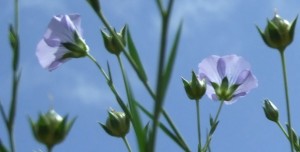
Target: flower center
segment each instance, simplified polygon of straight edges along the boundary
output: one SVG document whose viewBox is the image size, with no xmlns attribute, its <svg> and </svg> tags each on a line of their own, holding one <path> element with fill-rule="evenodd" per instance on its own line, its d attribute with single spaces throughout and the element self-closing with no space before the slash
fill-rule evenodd
<svg viewBox="0 0 300 152">
<path fill-rule="evenodd" d="M 239 84 L 236 84 L 230 85 L 227 77 L 224 77 L 220 85 L 216 84 L 218 83 L 212 82 L 211 83 L 213 88 L 214 88 L 216 95 L 218 98 L 218 100 L 223 101 L 229 101 L 234 97 L 234 93 L 239 86 Z"/>
</svg>

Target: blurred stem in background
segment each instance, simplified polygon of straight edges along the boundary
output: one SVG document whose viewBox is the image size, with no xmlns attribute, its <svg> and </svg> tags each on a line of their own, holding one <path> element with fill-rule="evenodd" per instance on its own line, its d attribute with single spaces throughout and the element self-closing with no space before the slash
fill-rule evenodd
<svg viewBox="0 0 300 152">
<path fill-rule="evenodd" d="M 8 134 L 9 142 L 9 146 L 10 152 L 15 152 L 14 133 L 14 124 L 16 115 L 17 101 L 18 90 L 20 77 L 19 66 L 19 37 L 18 33 L 19 21 L 19 4 L 18 0 L 14 0 L 14 24 L 9 26 L 9 40 L 12 50 L 12 83 L 11 98 L 10 105 L 8 113 L 8 115 L 7 115 L 0 101 L 0 110 L 3 120 L 5 123 Z M 0 149 L 4 151 L 8 151 L 2 143 L 0 143 Z"/>
</svg>

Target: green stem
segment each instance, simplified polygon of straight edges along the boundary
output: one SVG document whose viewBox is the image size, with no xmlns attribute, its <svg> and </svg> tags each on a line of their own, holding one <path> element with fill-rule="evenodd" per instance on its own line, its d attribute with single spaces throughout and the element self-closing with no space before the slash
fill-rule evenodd
<svg viewBox="0 0 300 152">
<path fill-rule="evenodd" d="M 198 146 L 198 152 L 201 152 L 202 147 L 201 142 L 201 131 L 200 116 L 200 111 L 199 104 L 199 100 L 196 100 L 196 104 L 197 118 L 197 123 L 198 137 L 198 143 L 199 141 Z"/>
<path fill-rule="evenodd" d="M 158 68 L 157 75 L 156 92 L 157 98 L 156 102 L 154 106 L 154 116 L 152 128 L 152 131 L 150 135 L 149 142 L 149 151 L 152 152 L 154 151 L 155 147 L 157 131 L 157 129 L 159 122 L 159 117 L 161 113 L 164 101 L 165 91 L 163 85 L 165 84 L 161 81 L 165 81 L 164 78 L 164 71 L 165 59 L 167 44 L 167 37 L 168 33 L 169 21 L 174 0 L 170 0 L 168 6 L 167 11 L 162 13 L 161 12 L 162 22 L 162 27 L 160 43 L 160 50 Z"/>
<path fill-rule="evenodd" d="M 92 55 L 88 54 L 87 55 L 87 56 L 97 67 L 105 78 L 107 82 L 108 85 L 115 96 L 116 96 L 118 104 L 120 105 L 122 109 L 125 113 L 127 115 L 131 117 L 131 115 L 127 107 L 124 102 L 122 102 L 121 98 L 115 88 L 110 77 L 108 76 L 101 66 Z"/>
<path fill-rule="evenodd" d="M 128 152 L 131 152 L 132 151 L 128 141 L 126 137 L 122 137 L 123 140 L 127 148 Z"/>
<path fill-rule="evenodd" d="M 277 122 L 276 123 L 284 134 L 289 141 L 289 137 L 288 134 L 283 127 L 279 121 Z"/>
<path fill-rule="evenodd" d="M 173 130 L 177 137 L 177 138 L 181 141 L 183 148 L 184 146 L 186 151 L 190 151 L 188 147 L 183 138 L 176 127 L 171 118 L 165 110 L 166 109 L 162 108 L 162 113 L 164 117 L 170 126 L 172 130 Z M 151 96 L 154 101 L 156 101 L 156 96 L 154 92 L 152 90 L 148 83 L 144 81 L 141 79 L 140 79 L 143 83 L 146 89 Z"/>
<path fill-rule="evenodd" d="M 53 146 L 47 146 L 47 152 L 52 152 Z"/>
<path fill-rule="evenodd" d="M 209 133 L 209 134 L 206 139 L 206 142 L 203 149 L 205 150 L 201 152 L 206 152 L 206 151 L 209 147 L 211 140 L 211 136 L 212 138 L 213 132 L 211 135 L 211 132 L 213 128 L 214 127 L 211 127 Z M 219 115 L 224 104 L 224 101 L 219 101 L 221 102 L 218 109 L 217 113 L 214 119 L 213 120 L 212 126 L 216 125 L 216 124 L 218 120 Z"/>
<path fill-rule="evenodd" d="M 9 117 L 8 117 L 6 126 L 7 126 L 9 136 L 9 140 L 10 148 L 11 152 L 15 152 L 14 133 L 14 124 L 16 113 L 17 102 L 18 86 L 19 82 L 18 65 L 15 63 L 18 63 L 19 57 L 18 59 L 19 53 L 19 46 L 15 48 L 18 49 L 16 51 L 14 47 L 13 50 L 13 59 L 12 66 L 13 64 L 12 81 L 12 90 L 10 108 L 9 113 Z M 17 43 L 19 43 L 18 31 L 19 13 L 19 5 L 18 0 L 14 0 L 14 31 L 17 36 Z M 18 45 L 20 44 L 16 44 L 14 45 Z"/>
<path fill-rule="evenodd" d="M 101 66 L 92 55 L 88 54 L 87 55 L 87 56 L 90 60 L 91 58 L 91 62 L 92 60 L 94 64 L 95 62 L 95 64 L 100 71 L 107 81 L 110 81 L 110 79 L 107 75 L 106 73 Z"/>
<path fill-rule="evenodd" d="M 224 101 L 219 101 L 221 102 L 218 109 L 217 113 L 214 119 L 214 123 L 216 123 L 218 119 L 219 115 L 224 104 Z"/>
<path fill-rule="evenodd" d="M 15 31 L 18 31 L 18 27 L 19 13 L 19 5 L 18 0 L 15 0 L 14 3 L 14 9 L 15 13 L 14 11 L 15 15 L 14 13 L 15 16 L 14 21 Z"/>
<path fill-rule="evenodd" d="M 168 114 L 164 109 L 162 109 L 162 113 L 164 117 L 167 121 L 171 128 L 174 132 L 179 140 L 181 141 L 181 145 L 183 146 L 185 151 L 190 151 L 189 148 L 185 142 L 185 141 L 179 132 L 172 120 Z"/>
<path fill-rule="evenodd" d="M 288 92 L 288 84 L 287 75 L 285 59 L 284 50 L 280 50 L 280 52 L 279 50 L 281 59 L 283 74 L 284 84 L 285 95 L 286 103 L 287 116 L 288 122 L 288 127 L 290 127 L 288 130 L 288 133 L 290 138 L 290 142 L 291 152 L 294 152 L 294 147 L 293 140 L 292 131 L 291 127 L 292 128 L 291 115 L 290 108 L 290 104 Z"/>
</svg>

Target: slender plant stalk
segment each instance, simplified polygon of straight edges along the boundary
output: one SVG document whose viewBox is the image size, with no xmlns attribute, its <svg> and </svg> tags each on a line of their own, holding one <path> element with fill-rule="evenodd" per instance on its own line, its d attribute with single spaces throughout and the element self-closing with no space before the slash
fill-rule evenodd
<svg viewBox="0 0 300 152">
<path fill-rule="evenodd" d="M 216 123 L 218 119 L 219 115 L 224 104 L 224 101 L 219 101 L 221 102 L 216 115 L 214 119 L 214 123 Z"/>
<path fill-rule="evenodd" d="M 130 111 L 132 115 L 131 119 L 135 132 L 138 142 L 140 150 L 144 150 L 146 145 L 146 141 L 144 129 L 141 123 L 141 121 L 139 117 L 139 115 L 137 111 L 136 102 L 134 98 L 129 84 L 129 80 L 127 78 L 125 70 L 121 59 L 119 55 L 117 56 L 119 64 L 123 78 L 125 89 L 126 87 L 126 92 L 130 109 Z M 143 145 L 143 146 L 140 145 L 144 144 Z"/>
<path fill-rule="evenodd" d="M 206 142 L 203 149 L 205 150 L 202 152 L 206 152 L 206 151 L 210 146 L 211 138 L 212 134 L 210 133 L 213 128 L 211 126 L 211 128 L 208 135 L 207 134 Z M 214 119 L 213 120 L 213 124 L 211 125 L 216 125 L 216 124 L 218 120 L 219 115 L 224 104 L 224 101 L 219 101 L 221 102 L 219 106 L 218 110 Z"/>
<path fill-rule="evenodd" d="M 91 58 L 91 62 L 92 60 L 94 64 L 95 62 L 95 64 L 100 71 L 107 81 L 111 80 L 110 79 L 106 73 L 103 69 L 102 67 L 96 60 L 92 55 L 89 54 L 87 55 L 90 60 Z"/>
<path fill-rule="evenodd" d="M 284 88 L 285 92 L 286 106 L 287 113 L 288 125 L 289 129 L 288 127 L 288 133 L 290 141 L 291 152 L 294 152 L 294 147 L 292 131 L 291 113 L 290 110 L 290 104 L 288 92 L 288 84 L 287 75 L 285 59 L 284 50 L 279 50 L 281 59 L 282 68 L 283 72 Z"/>
<path fill-rule="evenodd" d="M 202 147 L 201 142 L 201 128 L 200 115 L 199 100 L 196 100 L 196 104 L 197 118 L 197 123 L 198 137 L 198 152 L 201 152 Z"/>
<path fill-rule="evenodd" d="M 88 54 L 87 55 L 87 56 L 97 67 L 105 78 L 106 80 L 108 85 L 115 96 L 116 96 L 118 104 L 120 105 L 122 109 L 125 113 L 127 115 L 131 117 L 131 115 L 127 107 L 124 102 L 122 102 L 121 98 L 115 88 L 112 82 L 112 81 L 106 73 L 101 66 L 92 55 Z"/>
<path fill-rule="evenodd" d="M 162 113 L 164 117 L 170 126 L 172 130 L 173 130 L 177 137 L 181 142 L 183 147 L 185 147 L 185 150 L 190 151 L 189 148 L 185 142 L 185 141 L 180 133 L 173 122 L 171 118 L 162 106 Z M 152 90 L 148 83 L 142 80 L 141 80 L 143 83 L 146 89 L 151 96 L 154 101 L 156 101 L 156 96 L 154 92 Z"/>
<path fill-rule="evenodd" d="M 18 24 L 19 16 L 19 4 L 18 0 L 14 0 L 14 9 L 15 13 L 14 14 L 15 16 L 14 21 L 15 31 L 18 31 L 19 25 L 18 26 L 19 22 Z"/>
<path fill-rule="evenodd" d="M 123 140 L 127 148 L 128 152 L 132 152 L 131 148 L 128 141 L 126 137 L 122 137 Z"/>
<path fill-rule="evenodd" d="M 53 146 L 47 146 L 47 152 L 52 152 Z"/>
<path fill-rule="evenodd" d="M 17 100 L 18 88 L 19 84 L 19 80 L 20 76 L 18 72 L 19 54 L 19 41 L 18 32 L 19 12 L 19 4 L 18 0 L 14 0 L 14 27 L 13 29 L 14 35 L 16 39 L 14 45 L 18 45 L 16 46 L 12 46 L 13 51 L 12 70 L 12 85 L 11 100 L 9 113 L 6 123 L 7 128 L 9 137 L 9 143 L 11 152 L 15 152 L 14 133 L 14 123 L 16 115 Z"/>
<path fill-rule="evenodd" d="M 158 66 L 157 78 L 156 89 L 157 100 L 154 106 L 154 116 L 152 128 L 152 131 L 150 135 L 148 144 L 149 146 L 149 152 L 151 152 L 155 151 L 155 148 L 157 129 L 159 122 L 159 117 L 161 113 L 164 101 L 165 91 L 164 89 L 167 89 L 162 85 L 166 85 L 162 82 L 166 80 L 164 80 L 164 69 L 167 44 L 168 29 L 169 25 L 169 21 L 174 0 L 170 0 L 167 9 L 161 13 L 162 21 L 162 27 L 160 43 L 160 50 Z M 161 4 L 161 1 L 158 2 Z"/>
<path fill-rule="evenodd" d="M 284 134 L 289 141 L 289 137 L 288 134 L 283 127 L 279 121 L 277 122 L 276 123 L 281 130 Z"/>
</svg>

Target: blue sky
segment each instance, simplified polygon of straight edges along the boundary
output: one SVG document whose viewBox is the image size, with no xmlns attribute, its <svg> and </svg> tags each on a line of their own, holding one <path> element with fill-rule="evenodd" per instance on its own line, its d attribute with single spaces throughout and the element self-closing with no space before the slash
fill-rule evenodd
<svg viewBox="0 0 300 152">
<path fill-rule="evenodd" d="M 275 7 L 281 16 L 291 21 L 299 14 L 299 1 L 268 0 L 264 1 L 254 0 L 247 1 L 237 0 L 186 0 L 184 1 L 176 1 L 172 18 L 170 36 L 173 37 L 179 21 L 183 18 L 184 24 L 179 51 L 165 104 L 165 108 L 183 135 L 190 148 L 195 151 L 197 142 L 196 129 L 195 103 L 188 100 L 182 85 L 181 76 L 190 79 L 192 70 L 198 71 L 197 67 L 199 62 L 206 57 L 212 55 L 219 55 L 236 54 L 243 57 L 252 65 L 252 69 L 259 82 L 259 86 L 237 102 L 223 108 L 220 117 L 220 123 L 211 144 L 213 152 L 264 152 L 269 151 L 276 152 L 289 151 L 289 144 L 277 126 L 266 119 L 262 109 L 262 101 L 266 98 L 270 99 L 279 107 L 281 123 L 286 123 L 286 116 L 283 85 L 279 53 L 265 46 L 254 25 L 264 28 L 266 24 L 266 19 L 273 17 Z M 107 135 L 97 123 L 106 121 L 108 107 L 120 110 L 112 94 L 95 66 L 87 58 L 71 60 L 52 72 L 42 69 L 36 58 L 35 53 L 37 43 L 41 39 L 52 16 L 57 14 L 78 13 L 82 15 L 82 27 L 84 31 L 84 37 L 90 48 L 91 53 L 104 67 L 109 60 L 116 85 L 121 95 L 125 95 L 120 72 L 116 58 L 104 50 L 99 29 L 104 27 L 85 1 L 53 0 L 49 1 L 37 0 L 20 0 L 20 19 L 21 63 L 22 75 L 19 93 L 19 101 L 15 132 L 17 151 L 36 151 L 40 149 L 44 150 L 44 146 L 34 141 L 27 119 L 30 115 L 35 121 L 39 112 L 46 112 L 52 105 L 60 115 L 69 114 L 70 117 L 78 117 L 69 135 L 63 143 L 54 148 L 55 152 L 78 151 L 86 151 L 90 152 L 99 151 L 113 152 L 118 151 L 126 151 L 125 146 L 121 140 Z M 124 24 L 128 24 L 149 78 L 150 84 L 154 87 L 158 50 L 160 19 L 154 1 L 126 0 L 114 0 L 106 1 L 101 2 L 104 13 L 110 22 L 116 29 L 120 29 Z M 13 20 L 12 2 L 3 1 L 0 7 L 0 37 L 1 41 L 0 52 L 0 98 L 6 109 L 10 98 L 11 72 L 10 66 L 11 52 L 7 38 L 7 32 L 8 26 Z M 286 53 L 293 126 L 299 133 L 300 123 L 299 101 L 298 95 L 300 88 L 299 74 L 300 61 L 298 23 L 294 42 L 287 49 Z M 129 78 L 135 91 L 135 96 L 142 104 L 151 109 L 152 102 L 145 90 L 128 64 L 125 61 Z M 219 104 L 211 101 L 205 96 L 201 102 L 201 119 L 203 135 L 209 125 L 209 114 L 214 115 Z M 182 150 L 160 131 L 157 142 L 157 152 Z M 135 152 L 137 148 L 134 135 L 132 130 L 127 137 Z M 7 145 L 7 138 L 2 120 L 0 126 L 0 137 Z M 49 98 L 49 93 L 54 97 L 53 102 Z M 147 123 L 148 119 L 144 116 L 144 122 Z"/>
</svg>

